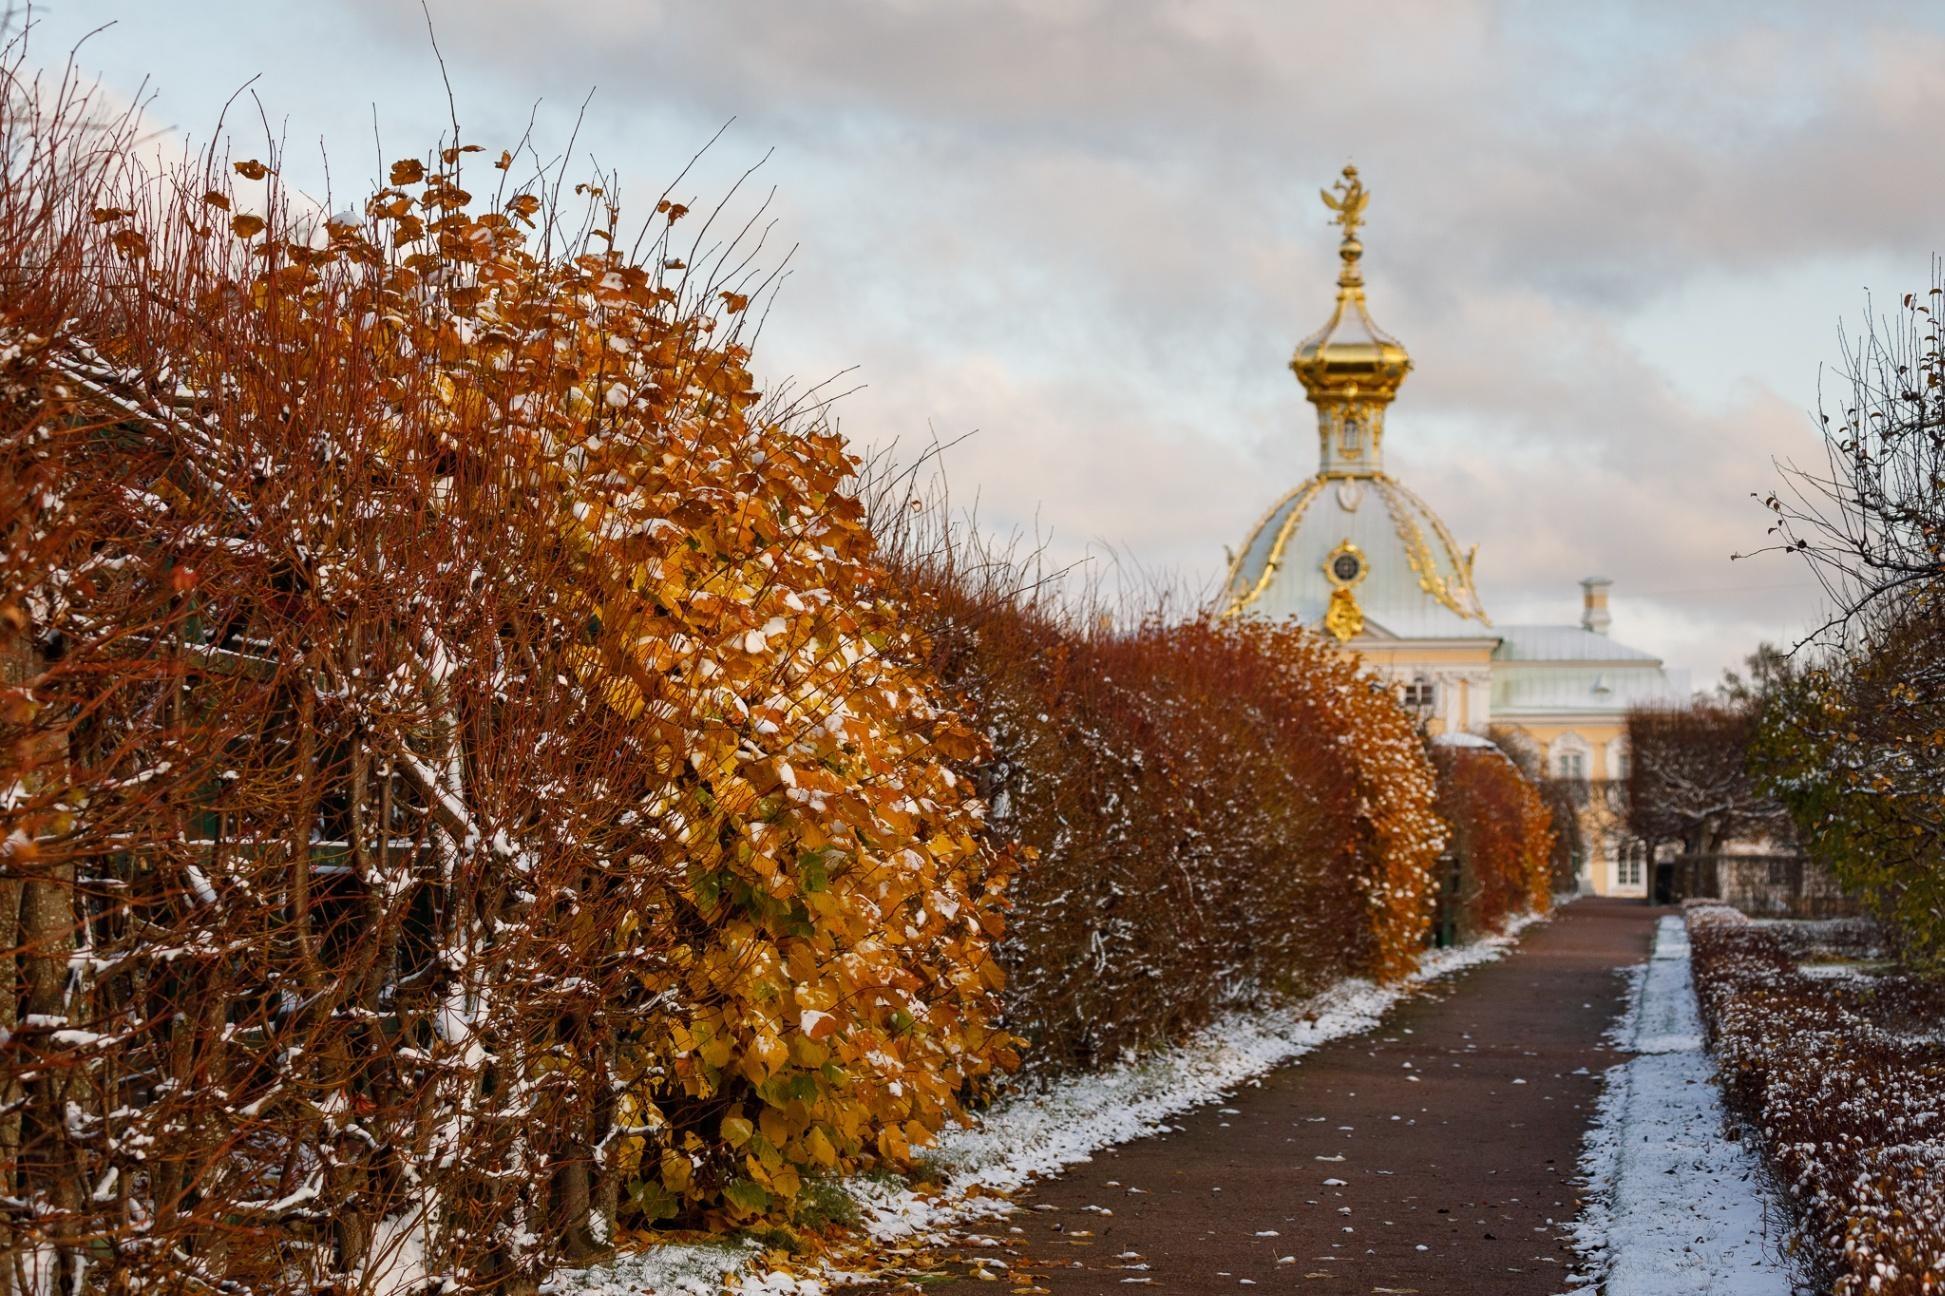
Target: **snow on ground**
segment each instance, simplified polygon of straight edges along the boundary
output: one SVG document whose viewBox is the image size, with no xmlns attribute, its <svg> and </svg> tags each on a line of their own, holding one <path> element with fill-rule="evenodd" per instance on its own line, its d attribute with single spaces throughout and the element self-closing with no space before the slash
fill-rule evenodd
<svg viewBox="0 0 1945 1296">
<path fill-rule="evenodd" d="M 1572 1233 L 1591 1270 L 1579 1292 L 1621 1296 L 1785 1296 L 1794 1288 L 1780 1250 L 1785 1229 L 1753 1148 L 1725 1137 L 1725 1114 L 1705 1049 L 1691 977 L 1688 936 L 1681 917 L 1667 916 L 1658 925 L 1652 956 L 1645 968 L 1632 969 L 1630 1006 L 1609 1038 L 1636 1056 L 1609 1070 L 1581 1164 L 1591 1189 L 1589 1203 Z"/>
<path fill-rule="evenodd" d="M 827 1290 L 822 1280 L 791 1275 L 780 1271 L 753 1272 L 762 1254 L 757 1244 L 727 1240 L 719 1244 L 673 1243 L 619 1256 L 613 1263 L 584 1270 L 558 1272 L 540 1286 L 541 1296 L 675 1296 L 717 1296 L 731 1285 L 744 1296 L 819 1296 Z"/>
<path fill-rule="evenodd" d="M 966 1221 L 1011 1210 L 1009 1203 L 981 1194 L 1009 1191 L 1083 1161 L 1107 1147 L 1167 1130 L 1172 1117 L 1225 1097 L 1230 1091 L 1335 1039 L 1371 1029 L 1412 987 L 1500 958 L 1537 917 L 1527 916 L 1510 923 L 1507 933 L 1455 948 L 1428 951 L 1407 983 L 1389 988 L 1353 978 L 1294 1006 L 1230 1013 L 1182 1044 L 1095 1074 L 1023 1085 L 980 1115 L 971 1127 L 949 1131 L 925 1158 L 942 1173 L 943 1185 L 922 1195 L 898 1183 L 859 1177 L 845 1186 L 860 1204 L 869 1232 L 879 1244 L 908 1243 Z M 670 1244 L 623 1256 L 609 1266 L 557 1274 L 542 1287 L 543 1296 L 632 1296 L 644 1292 L 715 1296 L 738 1272 L 743 1296 L 805 1296 L 825 1290 L 819 1279 L 748 1271 L 759 1256 L 755 1245 L 729 1242 L 710 1245 Z M 841 1282 L 846 1275 L 829 1272 L 824 1282 Z"/>
</svg>

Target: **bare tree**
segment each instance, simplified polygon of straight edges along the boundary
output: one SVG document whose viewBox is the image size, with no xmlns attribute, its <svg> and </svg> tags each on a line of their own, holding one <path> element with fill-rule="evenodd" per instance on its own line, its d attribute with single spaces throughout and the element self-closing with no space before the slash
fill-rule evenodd
<svg viewBox="0 0 1945 1296">
<path fill-rule="evenodd" d="M 1945 320 L 1945 281 L 1934 266 L 1934 284 L 1926 295 L 1906 294 L 1895 316 L 1869 319 L 1860 338 L 1845 338 L 1842 375 L 1849 392 L 1841 412 L 1822 412 L 1826 462 L 1819 468 L 1786 467 L 1780 487 L 1763 498 L 1776 519 L 1770 530 L 1779 550 L 1800 555 L 1810 566 L 1831 600 L 1828 618 L 1813 636 L 1828 635 L 1840 642 L 1908 614 L 1915 598 L 1933 610 L 1945 579 Z"/>
<path fill-rule="evenodd" d="M 1628 825 L 1636 835 L 1649 841 L 1676 840 L 1690 854 L 1713 853 L 1730 839 L 1775 831 L 1782 823 L 1779 807 L 1757 787 L 1748 770 L 1748 750 L 1754 731 L 1754 717 L 1748 708 L 1728 702 L 1698 701 L 1682 707 L 1635 708 L 1626 718 L 1631 758 L 1628 782 Z"/>
<path fill-rule="evenodd" d="M 1937 740 L 1945 721 L 1945 319 L 1945 263 L 1934 263 L 1931 289 L 1903 296 L 1896 312 L 1868 319 L 1860 338 L 1846 341 L 1842 374 L 1847 391 L 1842 410 L 1823 414 L 1825 461 L 1818 469 L 1785 468 L 1780 486 L 1765 497 L 1778 549 L 1799 555 L 1817 576 L 1830 599 L 1826 620 L 1798 648 L 1813 644 L 1817 656 L 1782 667 L 1772 659 L 1753 659 L 1754 690 L 1784 697 L 1786 705 L 1772 709 L 1763 747 L 1769 777 L 1791 808 L 1803 841 L 1910 939 L 1934 950 L 1945 949 L 1945 866 L 1944 745 Z"/>
</svg>

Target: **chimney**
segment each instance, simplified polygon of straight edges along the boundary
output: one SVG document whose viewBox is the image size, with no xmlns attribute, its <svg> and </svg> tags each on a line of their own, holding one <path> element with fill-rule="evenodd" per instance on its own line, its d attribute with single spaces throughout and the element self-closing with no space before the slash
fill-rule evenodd
<svg viewBox="0 0 1945 1296">
<path fill-rule="evenodd" d="M 1583 628 L 1594 633 L 1605 634 L 1611 623 L 1608 605 L 1608 594 L 1612 583 L 1610 579 L 1596 576 L 1583 579 L 1580 583 L 1583 590 L 1583 613 L 1581 623 Z"/>
</svg>

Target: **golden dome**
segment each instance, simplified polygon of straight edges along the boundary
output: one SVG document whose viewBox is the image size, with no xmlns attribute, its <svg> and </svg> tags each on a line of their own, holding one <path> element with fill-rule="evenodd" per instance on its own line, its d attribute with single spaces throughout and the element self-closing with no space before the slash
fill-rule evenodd
<svg viewBox="0 0 1945 1296">
<path fill-rule="evenodd" d="M 1321 450 L 1319 472 L 1273 506 L 1232 561 L 1221 599 L 1226 614 L 1247 613 L 1323 626 L 1339 639 L 1480 638 L 1490 623 L 1473 584 L 1473 553 L 1462 550 L 1430 505 L 1383 471 L 1382 446 L 1385 412 L 1412 364 L 1403 346 L 1375 325 L 1365 305 L 1357 233 L 1369 195 L 1351 166 L 1322 197 L 1343 229 L 1337 301 L 1329 323 L 1299 346 L 1290 364 L 1316 409 Z"/>
<path fill-rule="evenodd" d="M 1344 232 L 1339 250 L 1342 262 L 1335 307 L 1326 325 L 1299 344 L 1289 364 L 1318 410 L 1325 473 L 1369 476 L 1380 471 L 1384 411 L 1412 366 L 1404 345 L 1376 325 L 1367 308 L 1359 262 L 1363 249 L 1357 235 L 1369 197 L 1354 166 L 1346 166 L 1334 189 L 1320 194 Z"/>
</svg>

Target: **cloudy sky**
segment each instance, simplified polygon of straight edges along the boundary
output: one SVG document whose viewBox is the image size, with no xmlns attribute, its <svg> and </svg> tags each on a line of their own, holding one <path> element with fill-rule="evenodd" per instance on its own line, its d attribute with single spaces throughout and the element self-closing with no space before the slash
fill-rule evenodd
<svg viewBox="0 0 1945 1296">
<path fill-rule="evenodd" d="M 771 249 L 797 248 L 757 357 L 763 374 L 812 382 L 853 367 L 841 425 L 860 446 L 972 435 L 950 453 L 951 488 L 991 529 L 1038 532 L 1061 558 L 1090 554 L 1207 590 L 1264 506 L 1316 466 L 1314 422 L 1285 360 L 1329 311 L 1336 245 L 1315 192 L 1354 160 L 1372 191 L 1365 260 L 1373 311 L 1417 360 L 1388 424 L 1387 464 L 1472 544 L 1485 605 L 1499 622 L 1574 620 L 1582 575 L 1614 577 L 1616 633 L 1707 679 L 1762 640 L 1793 637 L 1817 607 L 1806 573 L 1784 558 L 1729 559 L 1762 543 L 1772 460 L 1814 457 L 1813 413 L 1844 323 L 1929 282 L 1945 179 L 1936 133 L 1945 116 L 1945 11 L 1935 6 L 1687 3 L 1594 6 L 1461 0 L 1371 6 L 1255 0 L 854 0 L 750 2 L 430 0 L 466 137 L 497 150 L 533 128 L 541 153 L 614 172 L 644 208 L 725 122 L 735 119 L 677 191 L 705 208 L 768 155 L 730 207 L 746 218 L 773 189 Z M 149 93 L 149 120 L 197 142 L 210 138 L 224 101 L 248 80 L 289 151 L 285 177 L 324 199 L 326 153 L 339 208 L 376 177 L 380 159 L 421 154 L 446 130 L 447 102 L 418 3 L 372 0 L 294 4 L 69 0 L 37 5 L 36 60 L 52 66 L 93 27 L 78 63 L 121 96 Z M 263 153 L 254 104 L 230 114 L 238 157 Z"/>
</svg>

